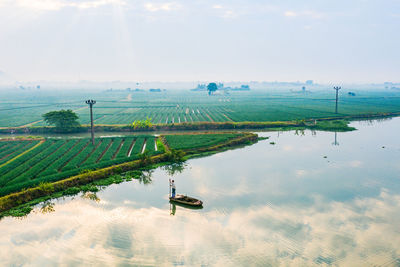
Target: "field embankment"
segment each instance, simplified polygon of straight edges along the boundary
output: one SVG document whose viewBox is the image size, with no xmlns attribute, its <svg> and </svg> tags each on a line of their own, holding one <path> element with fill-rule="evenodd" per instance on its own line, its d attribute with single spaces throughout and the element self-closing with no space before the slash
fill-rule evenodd
<svg viewBox="0 0 400 267">
<path fill-rule="evenodd" d="M 134 128 L 130 125 L 122 124 L 119 125 L 95 124 L 95 131 L 100 132 L 141 132 L 164 131 L 190 131 L 235 130 L 246 130 L 277 129 L 281 130 L 306 129 L 310 129 L 330 131 L 350 131 L 355 129 L 346 126 L 349 121 L 359 120 L 387 118 L 400 116 L 400 112 L 391 112 L 389 113 L 361 114 L 312 119 L 308 119 L 289 121 L 249 121 L 237 122 L 233 121 L 213 122 L 207 121 L 199 122 L 183 122 L 154 124 L 150 127 Z M 0 128 L 0 134 L 8 134 L 12 133 L 17 134 L 59 134 L 58 130 L 54 127 L 48 126 L 33 126 L 25 128 L 17 127 Z M 83 125 L 82 127 L 76 128 L 75 133 L 82 133 L 90 131 L 90 125 Z M 337 121 L 341 123 L 327 123 L 327 121 Z"/>
<path fill-rule="evenodd" d="M 87 170 L 79 174 L 65 178 L 61 175 L 55 175 L 41 176 L 37 173 L 36 176 L 28 175 L 30 168 L 17 179 L 9 175 L 0 177 L 8 187 L 1 186 L 3 195 L 0 199 L 0 212 L 4 212 L 13 208 L 27 203 L 36 204 L 35 200 L 44 197 L 54 195 L 60 196 L 60 192 L 71 192 L 70 188 L 86 185 L 102 179 L 134 170 L 138 170 L 143 167 L 150 168 L 161 163 L 173 162 L 179 160 L 185 155 L 200 154 L 206 152 L 216 152 L 224 150 L 240 145 L 249 144 L 257 142 L 258 138 L 257 134 L 247 133 L 217 133 L 213 134 L 198 134 L 188 137 L 184 135 L 175 135 L 162 136 L 166 147 L 161 147 L 163 144 L 157 140 L 148 144 L 154 148 L 157 147 L 157 153 L 152 153 L 144 152 L 140 154 L 133 160 L 114 165 L 111 161 L 107 163 L 113 166 L 104 167 L 100 165 L 92 170 Z M 64 155 L 78 145 L 76 144 L 67 149 L 69 143 L 80 142 L 75 140 L 63 141 L 66 142 L 55 149 L 54 142 L 46 145 L 42 144 L 41 152 L 48 150 L 53 147 L 52 155 L 56 154 L 61 148 L 66 149 Z M 101 140 L 92 153 L 97 155 L 101 154 L 103 156 L 107 154 L 112 155 L 113 153 L 106 151 L 96 153 L 97 148 L 104 147 L 110 148 L 114 147 L 121 150 L 120 144 L 110 144 L 111 140 Z M 55 170 L 48 165 L 39 164 L 40 167 L 31 167 L 36 170 L 44 168 L 43 172 Z M 91 156 L 80 157 L 86 160 L 92 157 Z M 172 144 L 168 143 L 168 139 L 173 140 Z M 41 155 L 39 159 L 46 158 Z M 79 149 L 80 153 L 85 149 Z M 30 188 L 26 186 L 29 182 Z M 15 192 L 10 194 L 10 190 Z M 193 147 L 189 146 L 193 143 Z M 143 152 L 143 144 L 141 148 Z M 6 180 L 7 176 L 10 180 Z"/>
</svg>

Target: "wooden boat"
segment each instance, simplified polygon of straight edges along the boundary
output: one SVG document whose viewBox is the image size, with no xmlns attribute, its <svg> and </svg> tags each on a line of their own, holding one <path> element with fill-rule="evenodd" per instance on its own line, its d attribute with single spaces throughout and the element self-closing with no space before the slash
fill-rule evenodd
<svg viewBox="0 0 400 267">
<path fill-rule="evenodd" d="M 203 202 L 202 201 L 188 196 L 180 195 L 176 195 L 175 198 L 170 197 L 170 202 L 173 202 L 183 204 L 190 206 L 198 207 L 202 206 Z"/>
</svg>

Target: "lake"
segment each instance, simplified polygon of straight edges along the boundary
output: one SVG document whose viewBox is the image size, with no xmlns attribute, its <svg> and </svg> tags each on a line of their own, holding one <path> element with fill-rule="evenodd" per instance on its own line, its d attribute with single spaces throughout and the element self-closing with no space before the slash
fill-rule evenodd
<svg viewBox="0 0 400 267">
<path fill-rule="evenodd" d="M 316 265 L 368 266 L 400 266 L 400 153 L 400 117 L 389 120 L 351 123 L 358 131 L 342 133 L 324 132 L 260 132 L 260 136 L 271 137 L 253 145 L 228 151 L 203 158 L 189 160 L 181 171 L 173 174 L 171 169 L 160 168 L 148 173 L 143 181 L 136 180 L 106 187 L 94 196 L 81 195 L 54 200 L 46 205 L 38 205 L 32 213 L 23 218 L 3 218 L 0 222 L 0 257 L 2 266 L 90 266 L 121 266 L 128 265 L 151 266 L 305 266 Z M 178 194 L 186 194 L 203 200 L 205 208 L 196 210 L 169 204 L 168 199 L 168 178 L 175 179 Z"/>
</svg>

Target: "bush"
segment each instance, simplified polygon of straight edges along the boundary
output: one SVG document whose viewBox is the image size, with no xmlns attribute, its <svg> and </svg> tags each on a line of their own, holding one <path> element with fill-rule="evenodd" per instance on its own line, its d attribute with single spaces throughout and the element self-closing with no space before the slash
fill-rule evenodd
<svg viewBox="0 0 400 267">
<path fill-rule="evenodd" d="M 43 192 L 47 194 L 54 192 L 54 185 L 50 183 L 45 182 L 41 182 L 38 187 L 39 187 L 39 189 Z"/>
</svg>

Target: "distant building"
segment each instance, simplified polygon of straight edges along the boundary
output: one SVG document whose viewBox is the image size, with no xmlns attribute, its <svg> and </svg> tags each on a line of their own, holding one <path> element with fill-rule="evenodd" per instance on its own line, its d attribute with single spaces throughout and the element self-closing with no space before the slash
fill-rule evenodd
<svg viewBox="0 0 400 267">
<path fill-rule="evenodd" d="M 313 80 L 308 80 L 304 83 L 307 85 L 313 85 Z"/>
<path fill-rule="evenodd" d="M 150 92 L 161 92 L 161 89 L 157 88 L 159 89 L 149 89 Z"/>
<path fill-rule="evenodd" d="M 196 88 L 190 90 L 193 91 L 206 91 L 207 89 L 207 88 L 206 84 L 198 84 Z"/>
<path fill-rule="evenodd" d="M 353 92 L 348 92 L 348 95 L 350 96 L 354 96 L 357 95 Z"/>
<path fill-rule="evenodd" d="M 239 87 L 230 88 L 230 90 L 235 91 L 250 91 L 250 86 L 248 85 L 242 85 Z"/>
<path fill-rule="evenodd" d="M 217 85 L 217 89 L 221 91 L 250 91 L 250 86 L 248 85 L 242 85 L 239 87 L 233 87 L 227 86 L 227 87 L 222 83 L 218 83 Z M 190 90 L 193 91 L 207 91 L 207 85 L 205 84 L 198 84 L 196 88 Z"/>
</svg>

